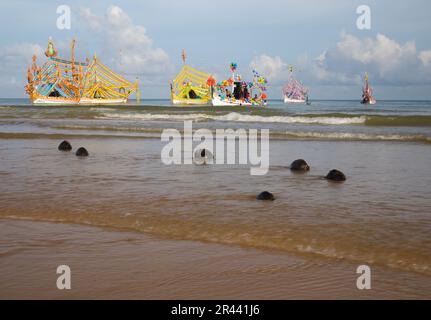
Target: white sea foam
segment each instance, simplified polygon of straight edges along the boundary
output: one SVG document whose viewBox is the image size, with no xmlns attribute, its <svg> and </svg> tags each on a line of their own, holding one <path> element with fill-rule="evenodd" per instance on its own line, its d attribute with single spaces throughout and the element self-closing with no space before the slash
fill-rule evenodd
<svg viewBox="0 0 431 320">
<path fill-rule="evenodd" d="M 183 121 L 187 120 L 202 121 L 209 119 L 206 114 L 162 114 L 140 113 L 103 113 L 103 115 L 94 118 L 101 119 L 108 119 L 131 120 L 155 121 L 163 120 L 168 121 Z"/>
<path fill-rule="evenodd" d="M 296 116 L 267 116 L 269 117 L 254 115 L 246 115 L 233 112 L 223 116 L 217 116 L 213 117 L 214 120 L 225 121 L 250 122 L 280 123 L 291 123 L 314 124 L 338 125 L 349 124 L 358 124 L 365 123 L 366 119 L 366 116 L 350 117 L 318 117 Z"/>
<path fill-rule="evenodd" d="M 224 115 L 198 113 L 182 114 L 162 114 L 140 113 L 104 113 L 100 116 L 95 118 L 104 119 L 139 120 L 148 121 L 158 121 L 162 120 L 171 121 L 179 121 L 192 120 L 197 122 L 210 120 L 217 121 L 242 122 L 257 123 L 285 123 L 312 124 L 335 125 L 358 124 L 363 124 L 366 120 L 366 116 L 338 117 L 318 117 L 296 116 L 266 116 L 242 114 L 235 112 L 231 112 L 231 113 Z"/>
<path fill-rule="evenodd" d="M 340 140 L 353 140 L 376 141 L 423 141 L 428 143 L 431 142 L 431 138 L 423 135 L 414 135 L 392 134 L 374 134 L 358 133 L 336 132 L 304 132 L 288 131 L 281 134 L 282 136 L 286 135 L 290 137 L 309 139 L 317 139 Z"/>
</svg>

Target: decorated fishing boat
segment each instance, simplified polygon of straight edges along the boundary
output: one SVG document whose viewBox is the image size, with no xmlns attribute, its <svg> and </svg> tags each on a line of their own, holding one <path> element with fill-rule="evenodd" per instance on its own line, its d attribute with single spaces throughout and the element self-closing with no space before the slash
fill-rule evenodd
<svg viewBox="0 0 431 320">
<path fill-rule="evenodd" d="M 183 67 L 174 80 L 170 83 L 171 91 L 171 100 L 173 104 L 184 105 L 208 105 L 211 101 L 211 87 L 215 81 L 210 75 L 200 71 L 186 64 L 186 60 L 187 58 L 186 53 L 183 49 L 182 53 Z"/>
<path fill-rule="evenodd" d="M 230 63 L 230 69 L 233 75 L 228 79 L 224 80 L 216 84 L 213 96 L 212 103 L 215 106 L 265 106 L 267 103 L 267 97 L 266 93 L 267 87 L 267 80 L 263 77 L 255 70 L 253 70 L 253 80 L 250 82 L 243 81 L 241 76 L 236 72 L 237 68 L 237 63 Z"/>
<path fill-rule="evenodd" d="M 286 85 L 283 89 L 283 95 L 284 103 L 308 103 L 308 94 L 309 90 L 302 83 L 296 79 L 295 78 L 293 74 L 293 67 L 289 65 L 289 79 L 287 84 Z"/>
<path fill-rule="evenodd" d="M 34 104 L 119 104 L 127 102 L 130 95 L 134 93 L 139 101 L 139 92 L 138 81 L 132 83 L 117 74 L 113 72 L 100 62 L 95 54 L 91 63 L 87 60 L 86 62 L 81 62 L 75 61 L 75 40 L 72 41 L 71 48 L 71 60 L 62 59 L 57 57 L 57 52 L 50 37 L 45 54 L 48 59 L 41 67 L 37 66 L 36 55 L 33 56 L 33 63 L 27 72 L 27 77 L 28 83 L 25 88 L 27 93 Z"/>
<path fill-rule="evenodd" d="M 366 72 L 364 79 L 365 83 L 362 92 L 362 99 L 361 103 L 364 104 L 368 104 L 372 105 L 376 104 L 376 100 L 373 96 L 373 91 L 370 85 L 369 84 L 369 78 L 367 73 Z"/>
</svg>

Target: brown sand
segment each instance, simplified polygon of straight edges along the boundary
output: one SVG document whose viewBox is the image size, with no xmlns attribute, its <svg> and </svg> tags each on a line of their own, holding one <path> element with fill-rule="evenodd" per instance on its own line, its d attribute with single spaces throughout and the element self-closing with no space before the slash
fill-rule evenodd
<svg viewBox="0 0 431 320">
<path fill-rule="evenodd" d="M 188 241 L 167 240 L 127 231 L 112 230 L 76 225 L 18 220 L 0 219 L 0 299 L 112 299 L 304 299 L 325 299 L 430 298 L 430 279 L 418 274 L 397 272 L 372 266 L 372 290 L 361 291 L 356 288 L 356 266 L 348 263 L 312 259 L 294 256 L 282 252 L 247 249 L 239 247 Z M 72 290 L 61 290 L 56 289 L 56 267 L 63 264 L 70 266 L 72 273 Z"/>
</svg>

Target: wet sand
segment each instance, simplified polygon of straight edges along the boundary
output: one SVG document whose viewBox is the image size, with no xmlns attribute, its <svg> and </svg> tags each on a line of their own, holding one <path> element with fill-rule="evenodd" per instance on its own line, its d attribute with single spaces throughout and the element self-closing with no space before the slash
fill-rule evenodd
<svg viewBox="0 0 431 320">
<path fill-rule="evenodd" d="M 78 225 L 6 219 L 0 219 L 0 299 L 192 299 L 397 299 L 430 298 L 430 278 L 416 274 L 399 272 L 384 268 L 372 266 L 372 290 L 361 291 L 356 288 L 356 265 L 340 261 L 329 261 L 304 258 L 277 251 L 268 251 L 192 241 L 175 241 L 132 232 Z M 70 266 L 72 274 L 72 290 L 58 290 L 56 286 L 56 267 L 65 264 Z"/>
</svg>

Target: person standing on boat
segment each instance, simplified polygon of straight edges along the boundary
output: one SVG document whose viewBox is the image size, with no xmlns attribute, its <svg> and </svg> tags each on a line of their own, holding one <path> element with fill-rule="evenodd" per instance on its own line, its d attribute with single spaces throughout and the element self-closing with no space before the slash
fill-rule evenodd
<svg viewBox="0 0 431 320">
<path fill-rule="evenodd" d="M 228 90 L 230 89 L 226 89 L 226 95 L 230 100 L 232 97 L 232 93 Z"/>
<path fill-rule="evenodd" d="M 247 86 L 244 86 L 244 96 L 243 96 L 246 101 L 249 101 L 250 97 L 249 90 L 248 92 Z"/>
</svg>

